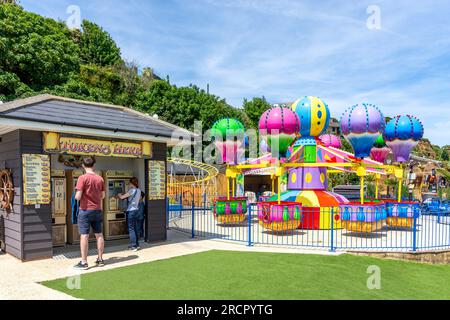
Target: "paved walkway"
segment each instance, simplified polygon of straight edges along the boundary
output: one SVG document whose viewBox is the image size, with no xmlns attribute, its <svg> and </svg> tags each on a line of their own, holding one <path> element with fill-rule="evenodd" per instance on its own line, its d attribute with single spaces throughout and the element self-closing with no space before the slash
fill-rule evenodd
<svg viewBox="0 0 450 320">
<path fill-rule="evenodd" d="M 0 299 L 19 300 L 40 300 L 45 299 L 52 300 L 75 299 L 70 296 L 48 288 L 39 284 L 40 282 L 50 280 L 67 277 L 77 276 L 80 272 L 71 267 L 79 261 L 79 252 L 75 246 L 64 250 L 56 250 L 55 258 L 44 260 L 24 263 L 8 255 L 0 255 Z M 137 252 L 126 251 L 127 243 L 123 241 L 107 244 L 107 249 L 104 258 L 107 266 L 100 268 L 94 267 L 81 273 L 95 272 L 147 262 L 207 251 L 215 249 L 220 250 L 289 253 L 335 255 L 341 253 L 331 253 L 327 251 L 263 247 L 248 247 L 242 244 L 213 240 L 189 239 L 186 235 L 175 232 L 168 232 L 169 241 L 151 245 L 145 244 L 141 250 Z M 96 256 L 92 249 L 88 262 L 93 266 Z"/>
</svg>

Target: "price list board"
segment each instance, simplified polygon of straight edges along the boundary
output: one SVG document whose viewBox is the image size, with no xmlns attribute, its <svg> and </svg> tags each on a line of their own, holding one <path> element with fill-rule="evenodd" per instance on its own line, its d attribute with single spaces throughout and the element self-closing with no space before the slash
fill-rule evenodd
<svg viewBox="0 0 450 320">
<path fill-rule="evenodd" d="M 166 176 L 165 161 L 149 161 L 149 191 L 148 200 L 164 200 L 166 195 Z"/>
<path fill-rule="evenodd" d="M 51 200 L 51 189 L 50 158 L 48 155 L 32 154 L 22 154 L 23 174 L 23 187 L 24 205 L 50 204 Z"/>
</svg>

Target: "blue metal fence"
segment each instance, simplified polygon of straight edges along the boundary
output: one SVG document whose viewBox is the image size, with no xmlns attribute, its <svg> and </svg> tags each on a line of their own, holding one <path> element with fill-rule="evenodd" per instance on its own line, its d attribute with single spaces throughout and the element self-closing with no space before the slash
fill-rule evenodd
<svg viewBox="0 0 450 320">
<path fill-rule="evenodd" d="M 193 237 L 228 240 L 242 243 L 249 246 L 258 245 L 281 246 L 327 249 L 331 251 L 342 250 L 381 251 L 414 251 L 437 250 L 450 248 L 450 215 L 444 215 L 439 212 L 419 212 L 412 217 L 409 225 L 405 227 L 396 227 L 387 224 L 383 216 L 379 221 L 371 222 L 378 224 L 371 230 L 354 228 L 350 231 L 348 223 L 343 229 L 343 222 L 336 219 L 339 215 L 341 221 L 344 216 L 336 207 L 325 207 L 308 212 L 308 208 L 304 208 L 302 214 L 302 226 L 293 230 L 270 230 L 263 224 L 258 216 L 256 205 L 249 205 L 246 218 L 242 223 L 230 224 L 224 224 L 218 223 L 212 207 L 204 206 L 196 208 L 193 202 L 191 206 L 168 205 L 168 225 L 170 229 L 181 231 Z M 371 212 L 363 212 L 366 216 L 375 213 Z"/>
</svg>

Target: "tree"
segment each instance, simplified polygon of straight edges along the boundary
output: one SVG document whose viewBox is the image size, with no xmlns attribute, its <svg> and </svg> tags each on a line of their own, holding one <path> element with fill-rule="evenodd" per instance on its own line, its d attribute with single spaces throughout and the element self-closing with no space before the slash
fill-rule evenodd
<svg viewBox="0 0 450 320">
<path fill-rule="evenodd" d="M 442 151 L 440 147 L 437 145 L 431 145 L 431 146 L 433 150 L 436 155 L 436 159 L 441 159 L 442 155 Z"/>
<path fill-rule="evenodd" d="M 80 72 L 72 74 L 69 79 L 65 84 L 49 88 L 45 92 L 62 96 L 120 105 L 131 106 L 135 105 L 136 91 L 139 85 L 138 79 L 134 79 L 132 75 L 127 73 L 137 72 L 130 69 L 125 65 L 115 66 L 81 65 Z"/>
<path fill-rule="evenodd" d="M 367 187 L 366 195 L 369 199 L 371 198 L 375 198 L 376 194 L 375 195 L 376 188 L 375 184 L 376 180 L 376 178 L 374 175 L 370 174 L 365 177 L 365 179 Z"/>
<path fill-rule="evenodd" d="M 443 161 L 449 161 L 450 159 L 450 157 L 447 149 L 443 148 L 445 149 L 442 149 L 441 158 Z"/>
<path fill-rule="evenodd" d="M 136 108 L 141 111 L 152 115 L 157 114 L 160 118 L 171 122 L 185 128 L 193 129 L 195 120 L 202 121 L 203 129 L 207 130 L 211 128 L 215 121 L 221 118 L 229 117 L 241 120 L 245 126 L 249 126 L 249 121 L 244 113 L 228 105 L 226 101 L 204 91 L 196 86 L 182 87 L 177 87 L 163 80 L 154 80 L 150 85 L 148 89 L 142 92 L 139 92 L 136 101 Z"/>
<path fill-rule="evenodd" d="M 101 66 L 111 66 L 121 61 L 120 50 L 109 34 L 96 24 L 83 19 L 82 26 L 82 32 L 80 41 L 81 57 L 84 63 L 89 64 L 95 64 Z"/>
<path fill-rule="evenodd" d="M 160 80 L 158 76 L 154 73 L 153 69 L 149 67 L 146 67 L 142 69 L 141 84 L 144 88 L 149 88 L 150 85 L 152 81 L 156 80 Z"/>
<path fill-rule="evenodd" d="M 20 96 L 28 92 L 32 92 L 32 90 L 26 85 L 20 81 L 16 74 L 7 72 L 0 70 L 0 101 L 7 101 L 12 100 L 15 96 Z"/>
<path fill-rule="evenodd" d="M 271 106 L 266 100 L 264 97 L 260 98 L 256 97 L 251 100 L 244 99 L 243 104 L 243 109 L 244 111 L 247 115 L 251 122 L 252 127 L 257 128 L 261 115 L 266 111 L 271 108 Z"/>
<path fill-rule="evenodd" d="M 36 90 L 63 83 L 68 79 L 70 73 L 79 70 L 79 48 L 72 40 L 70 36 L 71 32 L 63 23 L 25 11 L 19 6 L 12 4 L 2 4 L 0 8 L 0 71 L 13 74 L 24 84 Z M 9 88 L 10 92 L 15 91 Z"/>
<path fill-rule="evenodd" d="M 112 71 L 120 77 L 121 81 L 121 89 L 120 94 L 116 96 L 117 104 L 128 106 L 133 106 L 136 102 L 137 95 L 139 91 L 144 89 L 142 83 L 143 75 L 141 78 L 138 73 L 138 67 L 137 63 L 133 62 L 121 61 L 112 67 Z"/>
<path fill-rule="evenodd" d="M 396 188 L 398 185 L 398 184 L 397 180 L 392 178 L 387 178 L 389 179 L 386 179 L 384 184 L 386 185 L 387 189 L 387 195 L 390 196 L 392 195 L 391 190 L 394 192 L 395 192 Z"/>
<path fill-rule="evenodd" d="M 18 5 L 20 1 L 16 0 L 0 0 L 0 5 L 3 4 L 13 4 Z"/>
</svg>

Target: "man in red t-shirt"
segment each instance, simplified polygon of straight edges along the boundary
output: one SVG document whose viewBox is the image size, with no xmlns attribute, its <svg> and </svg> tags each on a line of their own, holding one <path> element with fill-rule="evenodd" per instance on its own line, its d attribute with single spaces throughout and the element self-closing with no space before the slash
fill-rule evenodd
<svg viewBox="0 0 450 320">
<path fill-rule="evenodd" d="M 98 257 L 96 262 L 97 266 L 104 266 L 103 256 L 104 248 L 103 225 L 103 221 L 102 204 L 105 197 L 105 190 L 104 181 L 102 177 L 94 172 L 95 159 L 88 157 L 90 158 L 84 158 L 82 166 L 86 173 L 78 178 L 76 186 L 76 190 L 75 199 L 80 202 L 79 206 L 78 223 L 78 227 L 80 235 L 80 247 L 82 260 L 74 267 L 77 269 L 88 269 L 87 257 L 88 253 L 88 243 L 90 230 L 91 226 L 96 236 L 98 253 Z"/>
</svg>

